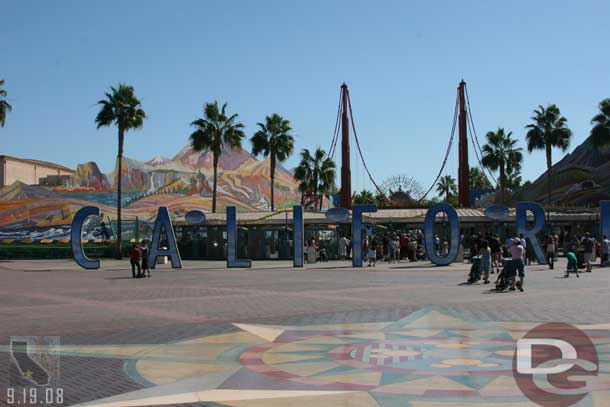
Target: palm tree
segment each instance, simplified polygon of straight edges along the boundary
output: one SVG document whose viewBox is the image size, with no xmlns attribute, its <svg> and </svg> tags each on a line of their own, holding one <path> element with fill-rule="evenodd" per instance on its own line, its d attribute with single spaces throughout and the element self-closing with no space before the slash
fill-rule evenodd
<svg viewBox="0 0 610 407">
<path fill-rule="evenodd" d="M 98 129 L 105 126 L 109 126 L 114 123 L 118 129 L 118 149 L 117 160 L 118 164 L 117 173 L 117 247 L 117 257 L 122 259 L 122 249 L 121 245 L 122 233 L 121 211 L 122 205 L 121 199 L 122 189 L 122 168 L 124 136 L 126 131 L 141 128 L 146 115 L 142 109 L 140 101 L 135 95 L 134 88 L 123 83 L 119 83 L 117 87 L 112 87 L 110 92 L 105 93 L 106 99 L 98 101 L 98 104 L 102 106 L 95 120 Z"/>
<path fill-rule="evenodd" d="M 0 127 L 4 127 L 6 118 L 6 113 L 12 111 L 12 106 L 5 100 L 3 99 L 7 96 L 7 92 L 3 89 L 1 87 L 4 83 L 5 81 L 0 79 Z"/>
<path fill-rule="evenodd" d="M 252 148 L 252 154 L 256 156 L 261 154 L 265 157 L 270 157 L 271 205 L 271 210 L 274 211 L 274 182 L 276 165 L 276 161 L 283 162 L 291 155 L 294 149 L 294 138 L 290 133 L 292 129 L 289 121 L 285 119 L 277 113 L 273 113 L 271 116 L 267 116 L 265 120 L 265 124 L 257 123 L 260 128 L 251 138 Z"/>
<path fill-rule="evenodd" d="M 388 207 L 390 205 L 390 201 L 388 197 L 385 194 L 378 190 L 376 196 L 375 194 L 375 199 L 374 203 L 377 207 L 382 208 Z"/>
<path fill-rule="evenodd" d="M 522 186 L 521 168 L 519 164 L 518 166 L 508 166 L 508 170 L 506 174 L 506 188 L 514 190 Z"/>
<path fill-rule="evenodd" d="M 436 191 L 440 194 L 444 194 L 447 202 L 449 201 L 450 196 L 457 194 L 457 187 L 456 180 L 450 175 L 446 175 L 441 177 L 438 182 L 436 187 Z"/>
<path fill-rule="evenodd" d="M 537 150 L 544 150 L 546 155 L 547 175 L 547 196 L 549 206 L 551 202 L 552 152 L 553 147 L 559 148 L 564 152 L 568 149 L 572 134 L 571 130 L 566 127 L 567 119 L 561 115 L 560 109 L 556 105 L 552 104 L 545 108 L 541 105 L 534 111 L 534 116 L 530 118 L 535 122 L 525 127 L 528 129 L 526 136 L 528 153 Z"/>
<path fill-rule="evenodd" d="M 599 103 L 599 108 L 600 112 L 592 118 L 591 123 L 594 125 L 591 131 L 591 141 L 594 146 L 598 148 L 610 144 L 610 98 L 607 98 Z"/>
<path fill-rule="evenodd" d="M 230 116 L 227 115 L 226 110 L 227 103 L 223 104 L 222 108 L 219 108 L 218 101 L 211 103 L 207 103 L 204 107 L 204 117 L 197 119 L 190 124 L 197 129 L 190 136 L 191 146 L 196 151 L 210 150 L 213 154 L 213 195 L 212 212 L 216 213 L 217 177 L 217 169 L 220 157 L 224 148 L 228 147 L 231 149 L 241 148 L 241 143 L 245 135 L 243 131 L 244 125 L 236 121 L 238 115 L 234 114 Z"/>
<path fill-rule="evenodd" d="M 469 173 L 470 186 L 470 190 L 475 191 L 479 191 L 492 188 L 492 185 L 483 171 L 476 167 L 471 167 Z"/>
<path fill-rule="evenodd" d="M 482 164 L 486 167 L 493 171 L 499 171 L 499 177 L 500 199 L 503 204 L 505 195 L 505 189 L 507 186 L 507 174 L 512 173 L 516 171 L 520 171 L 521 163 L 523 159 L 522 148 L 515 147 L 517 140 L 512 138 L 512 132 L 505 133 L 504 128 L 498 128 L 496 132 L 490 131 L 486 134 L 487 142 L 482 148 Z"/>
<path fill-rule="evenodd" d="M 367 190 L 363 190 L 359 193 L 355 194 L 355 195 L 352 200 L 353 204 L 375 204 L 376 200 L 372 193 L 373 192 L 371 192 Z"/>
<path fill-rule="evenodd" d="M 295 171 L 294 176 L 295 180 L 299 181 L 299 191 L 303 194 L 309 193 L 315 196 L 319 194 L 326 194 L 333 190 L 335 185 L 335 164 L 330 158 L 326 156 L 326 152 L 318 146 L 313 154 L 307 149 L 302 150 L 301 155 L 301 160 Z M 320 210 L 322 205 L 322 201 L 320 198 L 319 203 Z"/>
</svg>

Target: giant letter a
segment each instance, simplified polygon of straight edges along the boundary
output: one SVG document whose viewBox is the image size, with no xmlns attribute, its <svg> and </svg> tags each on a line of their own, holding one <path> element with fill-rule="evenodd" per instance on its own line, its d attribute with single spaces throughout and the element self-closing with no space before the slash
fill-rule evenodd
<svg viewBox="0 0 610 407">
<path fill-rule="evenodd" d="M 181 260 L 178 248 L 176 243 L 176 239 L 167 208 L 165 207 L 159 207 L 158 213 L 155 224 L 150 252 L 149 255 L 149 267 L 154 270 L 158 256 L 169 256 L 172 264 L 172 268 L 182 268 Z M 167 246 L 163 248 L 159 248 L 161 241 L 161 233 L 163 229 L 165 231 Z"/>
</svg>

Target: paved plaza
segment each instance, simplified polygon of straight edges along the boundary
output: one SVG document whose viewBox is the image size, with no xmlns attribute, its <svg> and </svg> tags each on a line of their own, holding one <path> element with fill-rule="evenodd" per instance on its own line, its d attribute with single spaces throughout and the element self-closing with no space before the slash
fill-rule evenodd
<svg viewBox="0 0 610 407">
<path fill-rule="evenodd" d="M 349 262 L 327 262 L 294 269 L 289 262 L 273 261 L 253 262 L 253 269 L 225 269 L 225 262 L 185 262 L 181 271 L 158 265 L 151 278 L 132 279 L 128 261 L 103 260 L 100 271 L 83 271 L 71 261 L 0 261 L 2 280 L 0 287 L 0 404 L 8 404 L 7 387 L 32 385 L 37 379 L 62 389 L 64 405 L 87 403 L 106 407 L 172 404 L 219 406 L 401 406 L 432 407 L 501 405 L 507 407 L 531 405 L 515 383 L 512 372 L 513 343 L 533 327 L 546 322 L 565 322 L 576 325 L 591 337 L 599 355 L 599 380 L 594 390 L 577 405 L 610 406 L 610 269 L 597 268 L 579 277 L 562 278 L 565 264 L 562 258 L 554 270 L 536 264 L 528 267 L 524 292 L 491 292 L 492 285 L 464 285 L 470 264 L 435 267 L 426 262 L 383 264 L 354 270 Z M 39 379 L 22 374 L 23 364 L 37 365 L 56 366 L 40 373 Z M 16 360 L 15 343 L 28 344 L 30 359 Z"/>
</svg>

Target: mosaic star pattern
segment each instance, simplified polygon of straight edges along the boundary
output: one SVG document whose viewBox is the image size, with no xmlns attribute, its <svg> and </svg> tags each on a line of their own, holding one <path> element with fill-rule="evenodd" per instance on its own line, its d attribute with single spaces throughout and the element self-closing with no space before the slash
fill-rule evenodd
<svg viewBox="0 0 610 407">
<path fill-rule="evenodd" d="M 395 322 L 337 324 L 298 326 L 271 326 L 236 324 L 237 332 L 193 339 L 165 345 L 121 346 L 62 346 L 61 354 L 127 359 L 126 374 L 148 387 L 142 390 L 84 404 L 89 406 L 110 407 L 209 402 L 216 406 L 251 407 L 281 405 L 299 406 L 434 407 L 499 405 L 505 407 L 534 405 L 525 398 L 517 386 L 512 374 L 512 359 L 516 341 L 537 323 L 483 322 L 465 319 L 449 311 L 436 308 L 425 308 Z M 591 338 L 599 352 L 600 374 L 594 391 L 582 403 L 589 406 L 607 406 L 610 399 L 610 324 L 579 325 Z"/>
</svg>

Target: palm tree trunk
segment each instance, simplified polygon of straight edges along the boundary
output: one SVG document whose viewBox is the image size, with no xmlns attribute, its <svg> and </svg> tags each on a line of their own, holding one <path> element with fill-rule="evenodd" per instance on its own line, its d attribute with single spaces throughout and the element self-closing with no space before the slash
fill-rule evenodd
<svg viewBox="0 0 610 407">
<path fill-rule="evenodd" d="M 271 209 L 272 213 L 275 209 L 274 204 L 274 180 L 276 163 L 276 159 L 275 154 L 271 153 L 270 162 L 270 173 L 271 191 L 270 189 L 271 195 Z"/>
<path fill-rule="evenodd" d="M 216 207 L 217 185 L 217 170 L 219 158 L 217 153 L 214 153 L 213 160 L 213 198 L 212 209 L 212 213 L 216 213 Z"/>
<path fill-rule="evenodd" d="M 117 159 L 118 159 L 117 200 L 117 232 L 116 241 L 117 259 L 122 259 L 122 218 L 121 214 L 122 206 L 122 161 L 123 155 L 124 133 L 124 129 L 119 125 L 119 139 L 118 154 Z"/>
<path fill-rule="evenodd" d="M 314 191 L 313 189 L 314 195 L 314 199 L 317 199 L 318 191 L 318 171 L 316 167 L 314 167 L 313 176 L 313 185 Z M 319 210 L 321 210 L 322 206 L 322 204 L 321 199 L 319 205 Z"/>
<path fill-rule="evenodd" d="M 546 147 L 547 174 L 547 199 L 549 207 L 551 205 L 552 185 L 551 179 L 552 175 L 552 158 L 551 147 L 550 145 Z"/>
<path fill-rule="evenodd" d="M 504 192 L 505 182 L 505 168 L 504 163 L 501 163 L 500 168 L 500 195 L 501 203 L 504 204 L 505 198 Z"/>
</svg>

